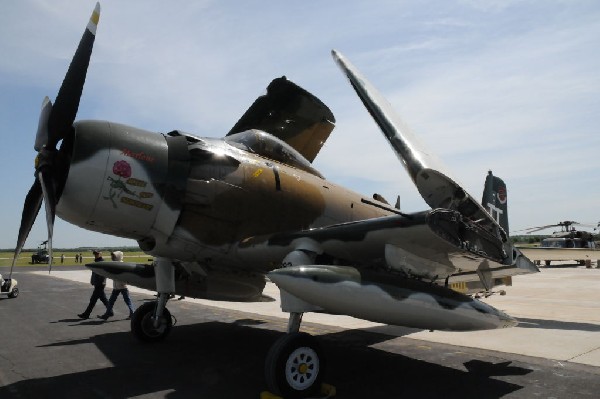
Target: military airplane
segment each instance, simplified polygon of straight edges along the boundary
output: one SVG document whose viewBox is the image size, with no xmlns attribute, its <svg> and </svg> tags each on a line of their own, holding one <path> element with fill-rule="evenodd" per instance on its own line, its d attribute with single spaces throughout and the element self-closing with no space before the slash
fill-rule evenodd
<svg viewBox="0 0 600 399">
<path fill-rule="evenodd" d="M 299 331 L 304 312 L 343 314 L 377 322 L 427 329 L 464 331 L 510 327 L 518 324 L 514 318 L 467 294 L 477 292 L 491 293 L 495 286 L 509 283 L 512 275 L 539 271 L 509 240 L 506 185 L 489 171 L 485 184 L 483 203 L 474 200 L 401 123 L 388 103 L 341 53 L 332 51 L 334 59 L 386 137 L 430 209 L 408 214 L 387 203 L 381 196 L 366 197 L 326 180 L 311 164 L 334 128 L 335 119 L 330 109 L 316 97 L 285 78 L 276 78 L 223 138 L 203 138 L 178 130 L 161 134 L 103 120 L 75 121 L 101 11 L 97 4 L 53 105 L 47 97 L 43 102 L 35 144 L 35 181 L 26 197 L 15 255 L 16 260 L 44 201 L 50 251 L 55 215 L 82 228 L 136 240 L 143 251 L 155 258 L 152 264 L 101 262 L 87 265 L 98 273 L 158 292 L 156 300 L 138 307 L 131 321 L 132 333 L 141 340 L 151 342 L 164 339 L 172 328 L 172 318 L 166 305 L 172 294 L 225 301 L 262 301 L 267 279 L 280 287 L 282 310 L 289 313 L 288 332 L 273 345 L 267 356 L 265 374 L 270 390 L 285 397 L 304 397 L 319 388 L 324 372 L 323 353 L 315 338 Z"/>
<path fill-rule="evenodd" d="M 538 247 L 519 247 L 519 249 L 538 266 L 543 260 L 546 266 L 550 266 L 552 261 L 566 261 L 575 260 L 581 265 L 585 265 L 590 268 L 594 259 L 597 263 L 600 259 L 600 248 L 596 245 L 594 233 L 582 230 L 577 230 L 574 226 L 579 226 L 597 229 L 597 225 L 579 223 L 574 221 L 564 221 L 554 224 L 541 226 L 520 230 L 529 234 L 551 228 L 560 227 L 560 231 L 555 231 L 550 236 L 543 239 Z"/>
</svg>

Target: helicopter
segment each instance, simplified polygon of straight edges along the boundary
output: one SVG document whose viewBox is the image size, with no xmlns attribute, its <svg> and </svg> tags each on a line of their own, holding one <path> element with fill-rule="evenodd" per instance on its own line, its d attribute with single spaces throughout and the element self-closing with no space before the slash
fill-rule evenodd
<svg viewBox="0 0 600 399">
<path fill-rule="evenodd" d="M 562 261 L 575 260 L 580 265 L 584 265 L 590 269 L 593 258 L 597 258 L 597 266 L 600 255 L 600 248 L 596 243 L 594 233 L 588 231 L 578 230 L 573 226 L 578 226 L 592 228 L 596 230 L 600 225 L 586 224 L 579 223 L 575 221 L 562 221 L 555 224 L 535 227 L 519 230 L 529 234 L 551 228 L 556 227 L 560 227 L 560 231 L 555 231 L 549 236 L 541 240 L 540 247 L 530 248 L 525 247 L 520 249 L 532 260 L 539 266 L 543 260 L 546 266 L 550 266 L 552 261 Z"/>
</svg>

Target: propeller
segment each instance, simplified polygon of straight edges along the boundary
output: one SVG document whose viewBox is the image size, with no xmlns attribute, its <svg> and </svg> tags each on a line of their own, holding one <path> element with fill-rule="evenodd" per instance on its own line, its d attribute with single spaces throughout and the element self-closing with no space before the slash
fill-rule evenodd
<svg viewBox="0 0 600 399">
<path fill-rule="evenodd" d="M 74 137 L 72 126 L 77 113 L 90 60 L 100 13 L 100 4 L 97 2 L 65 76 L 53 105 L 47 96 L 43 101 L 34 145 L 34 149 L 38 152 L 35 162 L 35 180 L 25 199 L 21 222 L 16 247 L 10 272 L 11 277 L 13 269 L 39 212 L 43 200 L 45 205 L 48 234 L 49 272 L 52 267 L 52 237 L 57 204 L 65 184 L 68 167 L 69 150 L 72 146 Z M 62 142 L 58 151 L 57 145 Z"/>
</svg>

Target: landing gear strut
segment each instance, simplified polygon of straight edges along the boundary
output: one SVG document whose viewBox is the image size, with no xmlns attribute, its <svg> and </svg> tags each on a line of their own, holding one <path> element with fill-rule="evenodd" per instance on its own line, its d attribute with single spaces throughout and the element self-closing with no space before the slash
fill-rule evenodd
<svg viewBox="0 0 600 399">
<path fill-rule="evenodd" d="M 139 307 L 134 313 L 131 322 L 131 328 L 134 335 L 140 340 L 146 342 L 154 342 L 162 340 L 167 336 L 172 327 L 172 320 L 170 312 L 166 307 L 166 303 L 175 289 L 174 267 L 170 260 L 165 258 L 156 258 L 155 265 L 156 286 L 158 294 L 155 302 L 148 302 Z"/>
<path fill-rule="evenodd" d="M 268 352 L 265 367 L 265 375 L 268 389 L 273 393 L 285 398 L 304 398 L 309 397 L 321 390 L 321 383 L 325 368 L 325 359 L 321 348 L 316 339 L 308 334 L 299 332 L 301 324 L 303 313 L 320 309 L 304 301 L 281 289 L 281 309 L 289 314 L 287 334 L 277 340 Z M 283 259 L 283 264 L 290 265 L 302 265 L 313 264 L 317 253 L 309 248 L 293 250 Z"/>
</svg>

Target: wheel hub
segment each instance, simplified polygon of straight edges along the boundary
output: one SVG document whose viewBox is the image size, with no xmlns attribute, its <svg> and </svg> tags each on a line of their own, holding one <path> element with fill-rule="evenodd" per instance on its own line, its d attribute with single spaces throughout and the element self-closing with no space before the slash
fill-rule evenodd
<svg viewBox="0 0 600 399">
<path fill-rule="evenodd" d="M 308 370 L 308 366 L 309 367 L 306 363 L 302 363 L 298 368 L 299 372 L 302 374 L 306 374 Z"/>
<path fill-rule="evenodd" d="M 291 387 L 299 391 L 304 390 L 313 385 L 319 374 L 319 358 L 315 351 L 309 347 L 302 347 L 298 348 L 290 354 L 286 363 L 286 380 Z"/>
<path fill-rule="evenodd" d="M 162 318 L 158 320 L 158 326 L 155 328 L 154 323 L 151 313 L 148 313 L 144 318 L 142 322 L 142 327 L 145 332 L 148 336 L 160 336 L 164 331 L 166 327 L 166 323 Z"/>
</svg>

